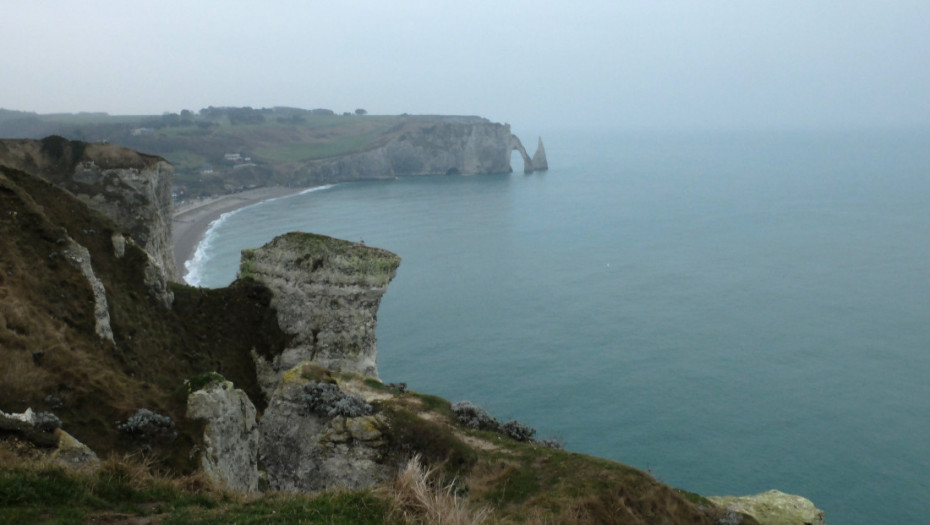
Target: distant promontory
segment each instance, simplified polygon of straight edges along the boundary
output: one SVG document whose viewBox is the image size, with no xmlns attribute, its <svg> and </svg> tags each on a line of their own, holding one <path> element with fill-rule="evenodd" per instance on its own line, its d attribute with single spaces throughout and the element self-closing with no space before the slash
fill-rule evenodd
<svg viewBox="0 0 930 525">
<path fill-rule="evenodd" d="M 519 138 L 511 133 L 510 126 L 474 116 L 406 115 L 369 115 L 363 110 L 340 114 L 327 109 L 210 107 L 195 112 L 188 110 L 156 116 L 112 116 L 104 113 L 44 114 L 0 110 L 0 138 L 41 138 L 52 135 L 90 142 L 109 142 L 165 158 L 175 169 L 173 193 L 176 200 L 230 193 L 267 186 L 305 187 L 325 183 L 425 175 L 463 175 L 511 172 L 511 152 L 521 153 L 524 173 L 546 170 L 549 166 L 540 137 L 535 154 L 528 153 Z"/>
</svg>

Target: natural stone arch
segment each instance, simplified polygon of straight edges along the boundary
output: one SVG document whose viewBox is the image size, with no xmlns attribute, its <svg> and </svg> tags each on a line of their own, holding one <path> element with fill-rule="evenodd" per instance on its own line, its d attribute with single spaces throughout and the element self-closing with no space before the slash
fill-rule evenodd
<svg viewBox="0 0 930 525">
<path fill-rule="evenodd" d="M 539 140 L 537 150 L 532 159 L 528 154 L 520 139 L 515 135 L 511 135 L 511 151 L 518 151 L 522 157 L 524 162 L 524 173 L 531 173 L 535 171 L 544 171 L 548 169 L 547 159 L 541 138 Z"/>
</svg>

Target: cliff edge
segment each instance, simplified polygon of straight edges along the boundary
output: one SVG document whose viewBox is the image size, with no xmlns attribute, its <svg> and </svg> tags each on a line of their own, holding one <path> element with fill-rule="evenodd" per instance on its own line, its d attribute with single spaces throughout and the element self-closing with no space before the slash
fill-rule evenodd
<svg viewBox="0 0 930 525">
<path fill-rule="evenodd" d="M 180 277 L 174 260 L 171 232 L 171 190 L 173 167 L 161 157 L 145 155 L 129 149 L 109 144 L 70 141 L 58 136 L 51 136 L 41 140 L 17 139 L 0 140 L 0 164 L 37 175 L 69 191 L 88 206 L 113 220 L 122 232 L 148 253 L 165 278 L 176 282 Z"/>
<path fill-rule="evenodd" d="M 406 116 L 399 125 L 379 138 L 372 147 L 363 151 L 341 155 L 336 157 L 309 161 L 295 170 L 294 179 L 298 185 L 308 185 L 356 180 L 379 179 L 425 175 L 463 175 L 509 173 L 513 171 L 510 162 L 511 151 L 518 151 L 524 159 L 524 171 L 528 173 L 548 169 L 545 151 L 540 148 L 531 159 L 519 139 L 511 133 L 509 124 L 500 124 L 478 117 Z"/>
</svg>

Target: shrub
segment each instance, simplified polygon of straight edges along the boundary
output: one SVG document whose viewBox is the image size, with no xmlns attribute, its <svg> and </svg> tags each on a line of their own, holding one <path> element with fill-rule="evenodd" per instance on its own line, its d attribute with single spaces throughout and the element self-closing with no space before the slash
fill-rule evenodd
<svg viewBox="0 0 930 525">
<path fill-rule="evenodd" d="M 505 435 L 516 441 L 525 442 L 532 441 L 535 434 L 536 430 L 514 420 L 513 420 L 501 425 L 500 430 Z"/>
<path fill-rule="evenodd" d="M 451 404 L 451 409 L 460 423 L 471 429 L 498 431 L 500 430 L 500 423 L 482 408 L 468 401 L 462 401 Z"/>
<path fill-rule="evenodd" d="M 177 436 L 174 423 L 169 416 L 159 414 L 150 410 L 142 408 L 138 410 L 135 414 L 122 423 L 118 424 L 118 429 L 122 432 L 134 437 L 148 441 L 163 442 L 169 442 L 174 440 Z"/>
<path fill-rule="evenodd" d="M 543 447 L 558 450 L 563 450 L 564 448 L 562 444 L 558 439 L 554 438 L 548 438 L 534 441 L 535 444 Z"/>
<path fill-rule="evenodd" d="M 34 417 L 34 429 L 44 432 L 52 432 L 61 427 L 61 420 L 54 414 L 50 412 L 37 412 Z"/>
<path fill-rule="evenodd" d="M 343 393 L 336 384 L 309 381 L 304 387 L 303 400 L 306 409 L 310 412 L 329 417 L 334 417 L 338 415 L 348 417 L 358 417 L 373 414 L 372 406 L 356 395 Z"/>
<path fill-rule="evenodd" d="M 473 449 L 457 437 L 451 428 L 445 425 L 426 420 L 407 410 L 384 406 L 381 413 L 385 416 L 386 423 L 382 423 L 379 427 L 387 440 L 388 448 L 396 460 L 401 461 L 416 454 L 420 455 L 425 462 L 441 467 L 446 474 L 454 477 L 468 471 L 477 461 L 477 454 Z"/>
<path fill-rule="evenodd" d="M 445 483 L 435 478 L 436 471 L 422 466 L 419 454 L 415 456 L 407 462 L 406 467 L 400 472 L 394 482 L 392 494 L 393 498 L 393 513 L 397 518 L 409 521 L 428 523 L 443 523 L 451 525 L 476 525 L 488 522 L 492 512 L 490 508 L 470 508 L 466 499 L 457 497 L 455 483 Z"/>
<path fill-rule="evenodd" d="M 184 382 L 186 383 L 188 394 L 205 388 L 211 384 L 217 382 L 222 382 L 226 381 L 225 377 L 216 372 L 206 372 L 197 375 Z"/>
</svg>

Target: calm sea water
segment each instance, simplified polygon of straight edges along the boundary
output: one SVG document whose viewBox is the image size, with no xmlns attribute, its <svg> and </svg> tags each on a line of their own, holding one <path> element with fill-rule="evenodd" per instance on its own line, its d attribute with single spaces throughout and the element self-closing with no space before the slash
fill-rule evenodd
<svg viewBox="0 0 930 525">
<path fill-rule="evenodd" d="M 924 522 L 930 500 L 930 133 L 645 134 L 552 132 L 545 135 L 551 168 L 547 174 L 425 178 L 342 184 L 252 207 L 226 217 L 209 233 L 192 275 L 202 286 L 224 286 L 234 278 L 241 248 L 260 246 L 277 234 L 297 230 L 321 233 L 390 249 L 404 260 L 383 301 L 379 316 L 379 370 L 384 381 L 405 381 L 415 390 L 480 404 L 501 419 L 515 418 L 538 429 L 540 437 L 556 436 L 571 450 L 607 457 L 645 469 L 669 484 L 704 494 L 750 494 L 775 488 L 811 498 L 834 524 Z"/>
</svg>

